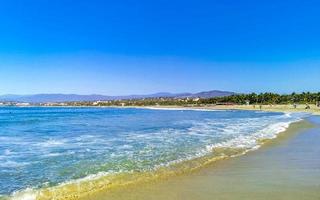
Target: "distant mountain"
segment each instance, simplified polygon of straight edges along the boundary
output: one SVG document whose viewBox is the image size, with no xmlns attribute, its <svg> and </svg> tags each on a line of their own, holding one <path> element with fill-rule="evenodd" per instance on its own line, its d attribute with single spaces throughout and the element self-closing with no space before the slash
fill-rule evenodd
<svg viewBox="0 0 320 200">
<path fill-rule="evenodd" d="M 62 102 L 81 101 L 86 101 L 105 100 L 110 100 L 113 98 L 108 96 L 100 95 L 87 95 L 67 94 L 37 94 L 33 95 L 8 95 L 0 96 L 0 101 L 7 101 L 22 102 L 35 103 L 54 102 Z"/>
<path fill-rule="evenodd" d="M 197 93 L 190 95 L 193 97 L 208 98 L 217 97 L 230 96 L 236 93 L 232 92 L 224 91 L 214 90 L 212 90 L 214 91 L 206 91 Z"/>
<path fill-rule="evenodd" d="M 0 101 L 26 102 L 31 103 L 59 102 L 85 101 L 95 101 L 99 100 L 103 101 L 110 100 L 132 99 L 155 98 L 165 97 L 176 98 L 197 98 L 195 97 L 204 98 L 218 97 L 225 96 L 229 96 L 235 94 L 234 92 L 222 91 L 216 90 L 208 91 L 196 93 L 169 93 L 165 92 L 146 95 L 136 95 L 118 96 L 96 95 L 98 94 L 88 95 L 66 94 L 46 94 L 24 95 L 4 95 L 0 96 Z"/>
</svg>

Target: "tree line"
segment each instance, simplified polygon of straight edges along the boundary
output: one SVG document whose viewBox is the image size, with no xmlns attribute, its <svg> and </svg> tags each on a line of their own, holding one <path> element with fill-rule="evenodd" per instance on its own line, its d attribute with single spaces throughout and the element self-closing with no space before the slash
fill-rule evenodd
<svg viewBox="0 0 320 200">
<path fill-rule="evenodd" d="M 295 93 L 289 94 L 265 93 L 255 94 L 257 93 L 245 94 L 237 94 L 229 96 L 209 98 L 195 98 L 197 97 L 189 98 L 171 98 L 167 97 L 159 98 L 134 99 L 126 100 L 102 101 L 97 103 L 91 102 L 69 102 L 65 104 L 72 106 L 154 106 L 158 105 L 163 106 L 198 106 L 212 104 L 236 104 L 240 105 L 249 104 L 255 104 L 259 105 L 264 104 L 264 105 L 277 104 L 320 104 L 320 92 L 316 93 L 304 92 L 299 94 Z"/>
<path fill-rule="evenodd" d="M 319 102 L 320 100 L 320 92 L 316 93 L 304 92 L 299 94 L 295 93 L 289 94 L 264 93 L 256 94 L 257 93 L 245 94 L 238 94 L 230 96 L 220 97 L 211 98 L 207 99 L 201 99 L 200 103 L 208 104 L 227 103 L 244 104 L 248 103 L 253 104 L 304 104 L 315 104 Z"/>
</svg>

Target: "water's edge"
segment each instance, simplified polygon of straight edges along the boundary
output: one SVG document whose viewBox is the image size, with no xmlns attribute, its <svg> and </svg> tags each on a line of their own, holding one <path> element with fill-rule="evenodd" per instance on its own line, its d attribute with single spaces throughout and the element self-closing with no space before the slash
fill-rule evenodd
<svg viewBox="0 0 320 200">
<path fill-rule="evenodd" d="M 118 187 L 151 181 L 189 173 L 202 168 L 218 160 L 226 159 L 246 154 L 247 152 L 255 150 L 269 143 L 271 139 L 260 140 L 260 145 L 257 147 L 249 149 L 236 148 L 216 147 L 213 148 L 214 153 L 197 158 L 191 160 L 173 163 L 171 165 L 160 167 L 156 171 L 134 172 L 119 174 L 112 174 L 112 175 L 101 173 L 95 175 L 91 175 L 82 179 L 61 184 L 57 186 L 38 190 L 29 189 L 24 191 L 15 193 L 10 199 L 71 199 L 76 199 L 83 198 L 89 195 L 93 195 L 95 193 Z M 305 121 L 301 121 L 297 122 L 293 122 L 276 134 L 278 136 L 283 135 L 294 125 L 300 125 Z"/>
<path fill-rule="evenodd" d="M 235 158 L 216 161 L 189 174 L 185 174 L 167 179 L 121 187 L 96 193 L 81 199 L 82 200 L 145 200 L 175 200 L 179 199 L 192 200 L 222 199 L 229 200 L 239 200 L 254 199 L 258 200 L 275 199 L 314 200 L 319 199 L 320 195 L 319 188 L 319 170 L 318 168 L 320 161 L 317 155 L 319 155 L 319 119 L 312 116 L 299 123 L 293 123 L 283 134 L 279 134 L 277 139 L 266 142 L 262 147 L 255 151 L 251 151 L 242 156 L 235 157 Z"/>
</svg>

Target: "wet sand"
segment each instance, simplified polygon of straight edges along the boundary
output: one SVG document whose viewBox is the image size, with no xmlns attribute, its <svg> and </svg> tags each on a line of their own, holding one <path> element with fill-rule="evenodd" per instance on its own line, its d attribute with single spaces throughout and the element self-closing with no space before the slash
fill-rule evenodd
<svg viewBox="0 0 320 200">
<path fill-rule="evenodd" d="M 288 130 L 280 135 L 277 139 L 267 142 L 263 147 L 258 150 L 250 152 L 245 155 L 215 162 L 193 173 L 169 178 L 165 180 L 160 180 L 147 183 L 126 186 L 99 193 L 85 198 L 92 200 L 205 200 L 209 199 L 236 200 L 254 199 L 257 200 L 278 199 L 303 200 L 320 200 L 320 117 L 316 116 L 312 116 L 305 121 L 299 122 L 290 126 Z"/>
</svg>

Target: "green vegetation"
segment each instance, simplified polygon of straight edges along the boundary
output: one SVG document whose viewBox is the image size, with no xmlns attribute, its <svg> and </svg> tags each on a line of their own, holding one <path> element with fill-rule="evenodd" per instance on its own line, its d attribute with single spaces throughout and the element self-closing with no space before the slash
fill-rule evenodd
<svg viewBox="0 0 320 200">
<path fill-rule="evenodd" d="M 307 103 L 310 104 L 314 104 L 320 101 L 320 92 L 316 93 L 312 93 L 308 92 L 307 93 L 303 93 L 299 94 L 294 93 L 287 95 L 282 95 L 274 93 L 265 93 L 257 94 L 253 93 L 249 94 L 241 94 L 224 97 L 220 97 L 208 99 L 204 99 L 203 98 L 202 103 L 224 103 L 228 102 L 238 104 L 245 104 L 247 100 L 248 101 L 252 104 L 294 104 L 292 103 L 303 104 Z"/>
<path fill-rule="evenodd" d="M 72 106 L 157 106 L 155 105 L 164 106 L 196 106 L 218 104 L 233 104 L 242 105 L 247 103 L 254 104 L 316 104 L 320 102 L 320 92 L 314 93 L 307 92 L 307 93 L 296 94 L 296 93 L 282 95 L 274 93 L 265 93 L 257 94 L 253 93 L 249 94 L 238 94 L 230 96 L 222 97 L 209 98 L 205 99 L 201 98 L 156 98 L 138 99 L 126 100 L 102 101 L 94 102 L 76 102 L 66 103 L 67 105 Z"/>
</svg>

